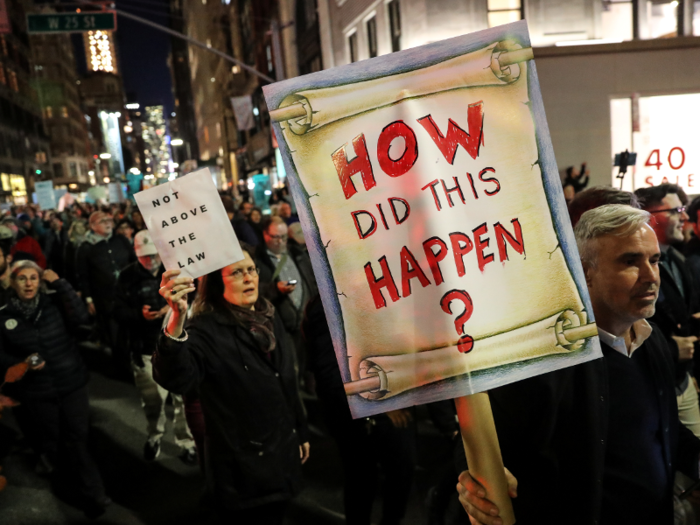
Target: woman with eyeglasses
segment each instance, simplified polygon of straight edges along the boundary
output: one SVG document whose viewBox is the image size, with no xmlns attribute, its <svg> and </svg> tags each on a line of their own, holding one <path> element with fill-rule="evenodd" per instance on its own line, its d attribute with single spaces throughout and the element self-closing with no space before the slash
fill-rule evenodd
<svg viewBox="0 0 700 525">
<path fill-rule="evenodd" d="M 195 290 L 192 278 L 181 277 L 178 269 L 163 273 L 160 292 L 172 308 L 153 358 L 155 380 L 166 389 L 181 394 L 198 393 L 204 415 L 206 434 L 204 459 L 208 486 L 217 515 L 222 523 L 275 525 L 283 522 L 287 504 L 301 489 L 301 466 L 309 457 L 308 434 L 304 410 L 297 390 L 294 351 L 273 305 L 258 293 L 258 272 L 248 246 L 243 245 L 244 259 L 203 277 L 187 323 L 187 294 Z"/>
</svg>

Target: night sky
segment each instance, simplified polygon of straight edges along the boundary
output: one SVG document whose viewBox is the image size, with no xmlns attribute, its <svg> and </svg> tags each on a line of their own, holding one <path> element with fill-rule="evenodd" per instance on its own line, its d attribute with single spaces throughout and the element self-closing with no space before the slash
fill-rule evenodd
<svg viewBox="0 0 700 525">
<path fill-rule="evenodd" d="M 118 15 L 116 36 L 118 49 L 118 58 L 128 102 L 138 102 L 143 106 L 164 104 L 168 115 L 174 108 L 171 74 L 167 65 L 167 60 L 170 50 L 170 36 L 145 25 Z M 169 0 L 116 0 L 116 8 L 165 26 L 169 28 L 168 10 Z M 74 41 L 79 74 L 84 75 L 87 70 L 81 35 L 75 35 Z"/>
<path fill-rule="evenodd" d="M 170 71 L 167 65 L 167 60 L 170 50 L 170 36 L 145 25 L 118 15 L 117 39 L 119 52 L 119 60 L 127 96 L 129 102 L 137 102 L 143 105 L 165 105 L 168 114 L 173 111 L 174 103 L 172 92 L 172 83 Z M 117 0 L 116 5 L 117 9 L 126 11 L 164 26 L 169 27 L 168 10 L 169 0 Z"/>
</svg>

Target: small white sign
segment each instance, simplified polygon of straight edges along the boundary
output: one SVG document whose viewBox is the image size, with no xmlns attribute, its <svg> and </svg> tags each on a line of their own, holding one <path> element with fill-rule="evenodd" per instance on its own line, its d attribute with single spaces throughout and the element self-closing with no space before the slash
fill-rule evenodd
<svg viewBox="0 0 700 525">
<path fill-rule="evenodd" d="M 35 183 L 35 190 L 38 203 L 43 210 L 53 210 L 57 207 L 56 198 L 53 186 L 53 182 L 49 180 L 50 181 L 40 181 Z"/>
<path fill-rule="evenodd" d="M 183 275 L 196 278 L 242 260 L 244 256 L 208 168 L 206 168 L 135 194 L 134 196 L 149 231 L 167 270 L 179 269 Z"/>
</svg>

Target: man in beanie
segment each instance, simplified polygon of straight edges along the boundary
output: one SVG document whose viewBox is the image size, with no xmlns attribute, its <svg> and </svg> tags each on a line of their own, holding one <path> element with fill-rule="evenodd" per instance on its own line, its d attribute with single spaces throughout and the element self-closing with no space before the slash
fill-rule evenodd
<svg viewBox="0 0 700 525">
<path fill-rule="evenodd" d="M 129 327 L 129 338 L 135 384 L 140 394 L 147 423 L 148 438 L 144 447 L 144 458 L 148 461 L 156 460 L 160 453 L 160 443 L 165 430 L 165 402 L 169 393 L 153 380 L 151 357 L 156 348 L 156 344 L 162 327 L 163 318 L 169 309 L 168 304 L 159 293 L 161 278 L 165 270 L 148 230 L 144 230 L 137 233 L 134 239 L 134 245 L 137 261 L 127 266 L 120 275 L 118 280 L 114 314 L 123 325 Z M 197 461 L 193 438 L 186 421 L 182 396 L 171 394 L 174 411 L 173 428 L 176 443 L 181 449 L 180 458 L 187 464 L 194 465 Z"/>
<path fill-rule="evenodd" d="M 77 255 L 77 275 L 79 288 L 83 298 L 87 303 L 90 314 L 97 317 L 98 326 L 106 344 L 112 349 L 112 355 L 116 368 L 115 373 L 120 376 L 129 372 L 129 357 L 119 336 L 118 324 L 113 314 L 117 280 L 121 271 L 129 264 L 135 261 L 134 251 L 128 240 L 122 236 L 113 234 L 114 223 L 112 217 L 103 212 L 97 211 L 91 214 L 89 221 L 90 231 L 81 245 Z"/>
</svg>

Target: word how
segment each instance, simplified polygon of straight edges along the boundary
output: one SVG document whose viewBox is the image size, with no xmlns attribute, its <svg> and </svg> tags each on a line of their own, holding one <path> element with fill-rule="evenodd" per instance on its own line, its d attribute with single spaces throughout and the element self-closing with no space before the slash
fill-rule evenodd
<svg viewBox="0 0 700 525">
<path fill-rule="evenodd" d="M 484 114 L 483 101 L 469 105 L 467 117 L 468 132 L 463 129 L 452 119 L 448 119 L 447 132 L 443 134 L 430 114 L 417 120 L 438 148 L 448 163 L 453 165 L 458 147 L 462 146 L 474 160 L 479 154 L 480 146 L 484 144 L 483 129 Z M 413 129 L 401 120 L 388 124 L 380 133 L 377 143 L 377 156 L 380 167 L 385 174 L 394 178 L 402 176 L 410 170 L 418 159 L 419 151 L 417 138 Z M 351 141 L 355 157 L 349 161 L 347 152 L 348 142 L 331 154 L 345 198 L 349 199 L 358 192 L 351 177 L 359 174 L 367 192 L 377 185 L 364 134 L 360 134 Z M 391 144 L 397 139 L 402 139 L 405 147 L 403 153 L 394 159 L 390 154 Z"/>
</svg>

